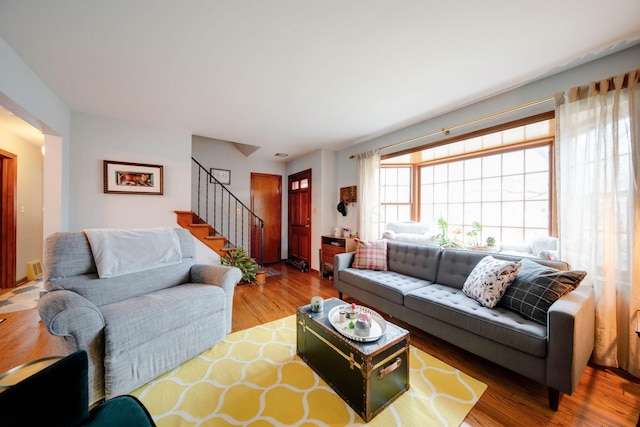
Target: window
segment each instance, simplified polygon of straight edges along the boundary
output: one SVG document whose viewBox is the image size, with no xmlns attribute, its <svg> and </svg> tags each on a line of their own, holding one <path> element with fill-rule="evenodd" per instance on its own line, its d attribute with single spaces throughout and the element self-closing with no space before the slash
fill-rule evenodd
<svg viewBox="0 0 640 427">
<path fill-rule="evenodd" d="M 553 139 L 555 127 L 554 118 L 546 118 L 532 122 L 474 135 L 393 156 L 385 156 L 381 176 L 381 192 L 383 222 L 415 220 L 432 224 L 432 229 L 437 232 L 437 221 L 441 218 L 448 223 L 450 235 L 467 244 L 483 244 L 489 236 L 502 243 L 521 243 L 529 241 L 535 236 L 551 234 L 553 216 L 551 170 Z M 466 234 L 473 230 L 474 222 L 483 226 L 480 235 L 472 242 Z M 416 188 L 411 190 L 412 170 L 416 175 Z"/>
<path fill-rule="evenodd" d="M 411 217 L 411 204 L 412 200 L 411 195 L 412 190 L 411 181 L 412 170 L 411 166 L 399 166 L 397 167 L 383 167 L 380 171 L 381 178 L 380 197 L 381 212 L 380 219 L 380 236 L 384 230 L 384 225 L 389 222 L 398 221 L 408 221 Z"/>
</svg>

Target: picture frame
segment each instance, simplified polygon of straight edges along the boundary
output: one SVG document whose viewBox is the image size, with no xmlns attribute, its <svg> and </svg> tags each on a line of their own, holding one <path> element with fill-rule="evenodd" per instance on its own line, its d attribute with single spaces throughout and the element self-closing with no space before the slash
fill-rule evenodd
<svg viewBox="0 0 640 427">
<path fill-rule="evenodd" d="M 104 193 L 113 194 L 133 194 L 156 195 L 163 195 L 164 188 L 163 175 L 163 166 L 159 165 L 103 160 L 103 167 Z"/>
<path fill-rule="evenodd" d="M 217 179 L 219 183 L 226 185 L 230 185 L 230 175 L 231 171 L 230 170 L 214 168 L 210 168 L 210 172 L 211 176 L 210 179 L 210 183 L 215 183 Z"/>
</svg>

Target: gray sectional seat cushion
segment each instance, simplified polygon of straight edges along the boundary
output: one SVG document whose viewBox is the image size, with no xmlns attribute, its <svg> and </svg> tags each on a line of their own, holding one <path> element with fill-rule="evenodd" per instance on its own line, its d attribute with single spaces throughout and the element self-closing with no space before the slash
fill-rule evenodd
<svg viewBox="0 0 640 427">
<path fill-rule="evenodd" d="M 92 403 L 102 399 L 128 393 L 195 356 L 218 342 L 230 331 L 234 288 L 242 277 L 238 268 L 195 263 L 195 244 L 189 230 L 176 228 L 183 259 L 180 263 L 110 278 L 99 278 L 89 243 L 83 232 L 66 232 L 53 234 L 47 238 L 44 269 L 46 294 L 38 302 L 39 314 L 50 333 L 64 337 L 68 352 L 85 349 L 89 358 L 89 398 Z"/>
<path fill-rule="evenodd" d="M 553 396 L 559 397 L 560 392 L 572 394 L 593 350 L 595 309 L 593 288 L 584 284 L 560 298 L 548 307 L 545 322 L 529 319 L 500 303 L 493 308 L 488 308 L 463 293 L 462 289 L 466 279 L 480 260 L 489 255 L 502 260 L 521 261 L 522 257 L 476 251 L 445 249 L 434 246 L 387 241 L 389 271 L 359 270 L 351 266 L 354 253 L 337 254 L 334 261 L 334 286 L 341 296 L 345 293 L 366 305 L 372 307 L 476 354 L 548 386 L 551 407 L 557 409 L 557 398 L 554 406 Z M 534 259 L 526 261 L 545 268 L 568 271 L 570 265 L 561 261 Z"/>
</svg>

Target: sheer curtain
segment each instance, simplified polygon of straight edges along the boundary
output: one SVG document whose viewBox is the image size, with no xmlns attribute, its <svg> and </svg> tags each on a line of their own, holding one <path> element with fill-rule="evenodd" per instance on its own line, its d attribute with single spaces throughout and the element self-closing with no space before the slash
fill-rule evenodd
<svg viewBox="0 0 640 427">
<path fill-rule="evenodd" d="M 361 153 L 354 156 L 357 160 L 358 180 L 357 194 L 358 208 L 358 229 L 359 237 L 364 240 L 373 240 L 379 238 L 378 224 L 379 206 L 379 194 L 380 150 L 376 149 L 369 152 Z"/>
<path fill-rule="evenodd" d="M 588 274 L 582 285 L 593 285 L 596 297 L 596 327 L 593 360 L 597 364 L 625 369 L 635 376 L 640 376 L 640 339 L 635 333 L 640 301 L 640 143 L 638 138 L 640 134 L 640 69 L 626 74 L 572 89 L 556 96 L 557 141 L 556 148 L 556 163 L 560 256 L 576 269 L 586 270 Z"/>
</svg>

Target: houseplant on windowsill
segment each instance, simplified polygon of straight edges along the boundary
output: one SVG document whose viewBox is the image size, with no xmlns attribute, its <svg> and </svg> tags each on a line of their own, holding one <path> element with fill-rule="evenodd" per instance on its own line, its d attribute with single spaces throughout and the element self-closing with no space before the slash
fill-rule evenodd
<svg viewBox="0 0 640 427">
<path fill-rule="evenodd" d="M 441 232 L 433 237 L 429 240 L 430 243 L 445 248 L 457 248 L 459 249 L 464 247 L 463 243 L 459 240 L 454 237 L 453 238 L 449 237 L 449 224 L 444 218 L 440 217 L 437 221 L 438 226 Z"/>
<path fill-rule="evenodd" d="M 242 280 L 247 283 L 260 284 L 264 284 L 266 281 L 266 273 L 253 258 L 249 257 L 245 250 L 241 247 L 237 247 L 228 250 L 225 256 L 221 258 L 222 265 L 235 267 L 241 270 L 242 274 Z"/>
</svg>

